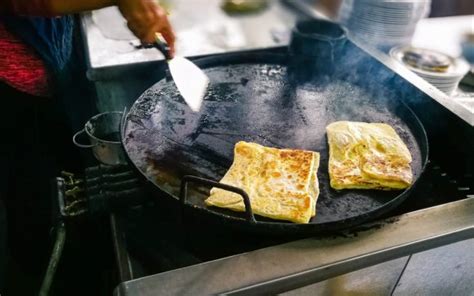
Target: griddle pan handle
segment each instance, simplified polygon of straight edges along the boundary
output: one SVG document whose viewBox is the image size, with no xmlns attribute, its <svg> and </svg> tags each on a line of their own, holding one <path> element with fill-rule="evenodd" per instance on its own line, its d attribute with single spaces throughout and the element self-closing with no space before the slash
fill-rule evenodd
<svg viewBox="0 0 474 296">
<path fill-rule="evenodd" d="M 85 144 L 79 143 L 78 138 L 81 135 L 85 133 L 85 129 L 83 129 L 78 132 L 74 134 L 72 140 L 75 146 L 82 148 L 92 148 L 96 146 L 96 144 Z"/>
<path fill-rule="evenodd" d="M 247 193 L 243 189 L 236 187 L 224 184 L 207 179 L 195 176 L 189 175 L 185 175 L 182 179 L 180 191 L 180 201 L 183 206 L 186 204 L 187 194 L 187 187 L 188 183 L 194 183 L 204 185 L 210 187 L 214 187 L 241 195 L 243 199 L 245 207 L 246 220 L 251 223 L 256 223 L 256 221 L 252 209 L 249 197 Z"/>
</svg>

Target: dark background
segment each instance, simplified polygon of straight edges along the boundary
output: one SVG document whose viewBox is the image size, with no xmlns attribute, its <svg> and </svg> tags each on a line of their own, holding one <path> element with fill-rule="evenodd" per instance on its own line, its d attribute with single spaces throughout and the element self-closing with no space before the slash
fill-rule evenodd
<svg viewBox="0 0 474 296">
<path fill-rule="evenodd" d="M 474 0 L 432 0 L 432 6 L 431 10 L 430 17 L 438 17 L 460 15 L 470 15 L 474 14 Z M 325 11 L 331 16 L 336 15 L 338 7 L 339 7 L 343 0 L 312 0 L 317 8 L 321 10 Z"/>
<path fill-rule="evenodd" d="M 430 17 L 437 17 L 457 15 L 470 15 L 474 14 L 474 0 L 432 0 L 432 8 L 431 12 Z"/>
</svg>

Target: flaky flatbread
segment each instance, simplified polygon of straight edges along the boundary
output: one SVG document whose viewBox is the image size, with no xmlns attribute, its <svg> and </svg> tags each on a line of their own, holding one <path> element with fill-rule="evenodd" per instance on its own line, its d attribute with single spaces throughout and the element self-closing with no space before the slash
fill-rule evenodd
<svg viewBox="0 0 474 296">
<path fill-rule="evenodd" d="M 342 121 L 327 125 L 327 133 L 330 152 L 329 165 L 330 185 L 335 189 L 404 189 L 411 185 L 413 177 L 410 164 L 412 160 L 409 150 L 392 127 L 386 124 Z"/>
<path fill-rule="evenodd" d="M 319 191 L 316 172 L 319 166 L 319 154 L 315 152 L 299 150 L 269 148 L 254 143 L 238 142 L 234 150 L 234 163 L 220 182 L 240 188 L 246 191 L 249 196 L 254 213 L 266 217 L 300 223 L 308 223 L 311 217 L 315 215 L 315 206 Z M 209 198 L 205 201 L 208 206 L 215 206 L 230 209 L 236 211 L 244 211 L 244 204 L 241 196 L 237 194 L 216 188 L 212 188 Z"/>
</svg>

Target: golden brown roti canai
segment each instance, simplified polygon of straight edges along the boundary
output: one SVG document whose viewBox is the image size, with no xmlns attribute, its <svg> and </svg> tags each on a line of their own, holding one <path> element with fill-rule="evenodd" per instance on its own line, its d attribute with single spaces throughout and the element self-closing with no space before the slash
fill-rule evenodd
<svg viewBox="0 0 474 296">
<path fill-rule="evenodd" d="M 316 214 L 315 207 L 319 192 L 317 173 L 319 165 L 319 153 L 309 151 L 271 148 L 262 146 L 255 143 L 249 143 L 241 141 L 235 145 L 234 154 L 234 162 L 226 174 L 220 182 L 240 188 L 246 191 L 249 196 L 254 213 L 266 217 L 300 223 L 308 223 L 311 217 Z M 208 206 L 214 206 L 237 211 L 244 211 L 244 204 L 241 196 L 237 194 L 216 188 L 212 188 L 209 198 L 205 201 Z"/>
<path fill-rule="evenodd" d="M 329 164 L 330 184 L 334 189 L 380 189 L 384 190 L 408 188 L 411 184 L 413 176 L 410 164 L 412 160 L 411 153 L 393 128 L 387 124 L 340 121 L 326 126 L 330 152 Z"/>
</svg>

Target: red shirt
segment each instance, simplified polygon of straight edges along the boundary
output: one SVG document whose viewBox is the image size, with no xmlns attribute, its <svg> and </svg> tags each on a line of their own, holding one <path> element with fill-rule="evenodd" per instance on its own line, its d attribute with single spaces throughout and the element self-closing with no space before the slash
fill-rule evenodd
<svg viewBox="0 0 474 296">
<path fill-rule="evenodd" d="M 6 29 L 4 25 L 0 21 L 0 80 L 21 91 L 36 96 L 46 97 L 50 96 L 49 82 L 46 66 L 34 50 L 25 44 L 17 37 Z"/>
<path fill-rule="evenodd" d="M 16 36 L 7 30 L 0 20 L 0 80 L 19 90 L 35 96 L 50 96 L 50 91 L 46 66 L 35 51 L 24 43 Z M 15 15 L 52 16 L 49 0 L 0 0 L 0 14 L 5 13 Z"/>
</svg>

